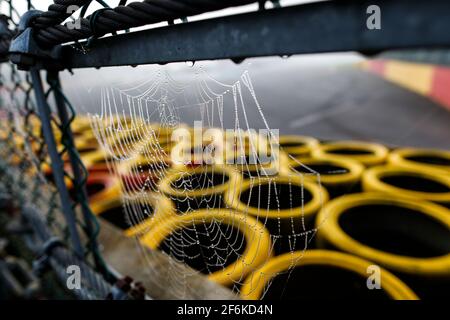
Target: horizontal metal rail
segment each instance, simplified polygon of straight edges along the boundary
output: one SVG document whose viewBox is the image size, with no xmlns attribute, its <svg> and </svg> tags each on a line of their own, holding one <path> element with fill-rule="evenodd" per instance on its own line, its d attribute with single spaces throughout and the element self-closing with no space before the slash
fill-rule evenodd
<svg viewBox="0 0 450 320">
<path fill-rule="evenodd" d="M 434 0 L 394 1 L 382 0 L 380 1 L 328 1 L 267 10 L 168 26 L 113 36 L 97 40 L 92 43 L 88 52 L 84 53 L 70 45 L 62 46 L 61 61 L 65 68 L 80 68 L 164 63 L 188 61 L 227 59 L 239 60 L 249 57 L 311 53 L 355 51 L 366 53 L 376 53 L 390 49 L 450 47 L 450 39 L 448 32 L 450 25 L 450 1 Z M 376 3 L 381 8 L 381 30 L 370 30 L 367 26 L 367 7 Z"/>
</svg>

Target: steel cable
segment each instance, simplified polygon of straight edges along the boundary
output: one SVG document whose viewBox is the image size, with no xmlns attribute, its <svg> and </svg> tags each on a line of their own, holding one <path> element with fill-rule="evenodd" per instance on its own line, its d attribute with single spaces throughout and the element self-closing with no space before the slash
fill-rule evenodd
<svg viewBox="0 0 450 320">
<path fill-rule="evenodd" d="M 49 6 L 47 11 L 42 13 L 42 15 L 36 18 L 34 22 L 35 26 L 40 29 L 48 27 L 57 25 L 63 22 L 67 18 L 71 16 L 72 12 L 68 12 L 69 6 L 76 6 L 80 7 L 88 4 L 92 0 L 55 0 L 54 3 Z"/>
<path fill-rule="evenodd" d="M 229 1 L 207 0 L 147 0 L 142 2 L 133 2 L 125 6 L 121 6 L 93 14 L 85 18 L 80 18 L 80 28 L 73 28 L 73 25 L 49 25 L 50 20 L 43 20 L 48 24 L 36 23 L 42 20 L 36 19 L 35 27 L 37 28 L 36 33 L 36 39 L 43 47 L 51 47 L 60 44 L 88 38 L 94 36 L 98 37 L 110 33 L 135 27 L 172 20 L 235 6 L 239 6 L 257 2 L 254 0 L 233 0 Z M 56 20 L 57 14 L 51 13 L 52 23 Z M 68 1 L 71 2 L 83 2 L 81 1 Z M 60 12 L 55 9 L 55 12 Z"/>
</svg>

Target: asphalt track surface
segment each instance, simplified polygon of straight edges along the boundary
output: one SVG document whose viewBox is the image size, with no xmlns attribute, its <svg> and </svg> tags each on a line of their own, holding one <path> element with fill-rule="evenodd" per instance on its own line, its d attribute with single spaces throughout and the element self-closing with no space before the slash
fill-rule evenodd
<svg viewBox="0 0 450 320">
<path fill-rule="evenodd" d="M 322 139 L 330 140 L 343 139 L 350 139 L 382 142 L 394 146 L 405 146 L 428 147 L 450 149 L 450 112 L 427 98 L 388 82 L 375 75 L 356 69 L 341 70 L 324 76 L 319 73 L 304 78 L 300 76 L 295 85 L 301 85 L 303 91 L 299 92 L 292 88 L 290 96 L 296 104 L 291 103 L 281 111 L 270 108 L 276 104 L 272 96 L 267 97 L 265 109 L 267 115 L 277 115 L 270 118 L 271 126 L 281 128 L 282 133 L 310 135 Z M 279 90 L 290 90 L 285 87 Z"/>
<path fill-rule="evenodd" d="M 226 61 L 202 63 L 200 68 L 214 78 L 227 83 L 233 83 L 244 71 L 248 71 L 257 97 L 270 128 L 280 129 L 280 134 L 297 134 L 313 136 L 323 140 L 333 140 L 348 139 L 380 142 L 392 146 L 408 146 L 432 148 L 450 149 L 450 111 L 427 98 L 391 83 L 375 75 L 359 69 L 355 64 L 362 58 L 352 54 L 323 55 L 292 57 L 287 59 L 269 58 L 252 59 L 239 65 Z M 173 78 L 187 83 L 198 68 L 179 64 L 160 67 L 148 66 L 133 68 L 129 67 L 95 70 L 77 70 L 74 76 L 64 75 L 63 82 L 69 96 L 80 113 L 84 112 L 99 113 L 99 87 L 131 82 L 142 79 L 150 78 L 156 69 L 168 71 Z M 260 113 L 254 104 L 251 95 L 244 95 L 247 120 L 249 127 L 257 129 L 265 126 Z M 231 106 L 224 105 L 224 128 L 233 128 L 236 118 Z M 186 108 L 180 120 L 192 125 L 194 120 L 199 120 L 199 110 Z M 246 123 L 240 123 L 240 128 L 246 128 Z"/>
</svg>

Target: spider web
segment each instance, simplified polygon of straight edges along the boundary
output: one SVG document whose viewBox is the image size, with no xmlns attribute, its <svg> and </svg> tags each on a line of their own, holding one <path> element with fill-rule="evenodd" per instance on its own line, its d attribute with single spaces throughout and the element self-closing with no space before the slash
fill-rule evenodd
<svg viewBox="0 0 450 320">
<path fill-rule="evenodd" d="M 174 296 L 183 297 L 189 286 L 187 279 L 192 274 L 203 273 L 212 280 L 228 287 L 238 294 L 244 281 L 272 257 L 282 253 L 306 250 L 316 231 L 314 225 L 303 213 L 310 196 L 319 197 L 319 205 L 323 203 L 320 175 L 283 151 L 278 144 L 278 131 L 270 128 L 258 99 L 248 72 L 244 71 L 236 82 L 228 84 L 218 81 L 200 67 L 196 67 L 193 81 L 178 82 L 166 71 L 160 69 L 152 79 L 132 85 L 127 84 L 106 87 L 101 89 L 101 112 L 89 115 L 94 134 L 100 145 L 111 174 L 121 181 L 121 197 L 124 218 L 129 227 L 127 232 L 138 239 L 139 246 L 164 252 L 170 258 L 166 276 L 174 278 L 163 284 L 155 279 L 153 286 L 171 291 Z M 305 186 L 306 175 L 314 175 L 319 194 L 312 194 Z M 148 260 L 155 254 L 155 250 L 141 250 Z M 292 165 L 305 167 L 301 172 L 296 171 Z M 149 281 L 154 278 L 149 266 Z M 264 290 L 271 286 L 269 281 Z"/>
</svg>

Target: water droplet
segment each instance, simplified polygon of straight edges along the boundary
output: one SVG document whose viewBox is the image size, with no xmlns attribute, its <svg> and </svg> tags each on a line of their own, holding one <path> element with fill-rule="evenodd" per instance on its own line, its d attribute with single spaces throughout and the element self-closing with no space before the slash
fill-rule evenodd
<svg viewBox="0 0 450 320">
<path fill-rule="evenodd" d="M 244 58 L 231 58 L 232 61 L 236 64 L 240 64 L 246 59 Z"/>
<path fill-rule="evenodd" d="M 189 67 L 193 67 L 195 65 L 195 61 L 186 61 L 186 63 Z"/>
</svg>

